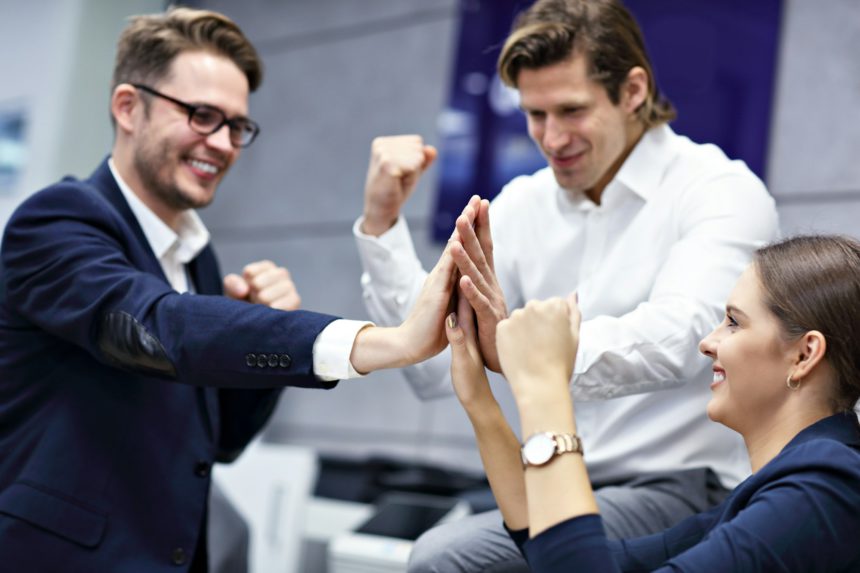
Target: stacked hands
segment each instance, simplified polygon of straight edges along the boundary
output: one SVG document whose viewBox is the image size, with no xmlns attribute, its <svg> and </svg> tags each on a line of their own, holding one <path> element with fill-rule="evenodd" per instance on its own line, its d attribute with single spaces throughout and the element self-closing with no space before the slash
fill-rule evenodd
<svg viewBox="0 0 860 573">
<path fill-rule="evenodd" d="M 403 324 L 417 327 L 416 334 L 433 343 L 418 346 L 428 357 L 443 350 L 446 337 L 452 348 L 452 376 L 456 393 L 464 406 L 476 406 L 492 398 L 484 367 L 503 373 L 511 385 L 517 401 L 558 400 L 559 390 L 566 396 L 578 345 L 580 314 L 575 295 L 528 303 L 525 308 L 514 311 L 509 319 L 504 296 L 495 275 L 489 215 L 489 201 L 473 195 L 456 221 L 455 229 L 441 257 L 428 278 L 413 312 Z M 376 138 L 373 142 L 366 183 L 365 210 L 361 228 L 367 234 L 378 236 L 387 231 L 396 223 L 404 203 L 413 192 L 421 175 L 435 160 L 437 153 L 433 147 L 424 144 L 420 136 L 408 135 Z M 446 329 L 440 329 L 443 308 L 448 312 Z"/>
<path fill-rule="evenodd" d="M 363 373 L 383 367 L 399 367 L 423 361 L 439 353 L 450 343 L 452 347 L 452 372 L 456 393 L 465 406 L 476 405 L 492 397 L 483 367 L 504 373 L 518 399 L 545 394 L 546 400 L 555 394 L 549 381 L 557 381 L 565 390 L 571 375 L 577 347 L 580 316 L 575 298 L 531 302 L 508 317 L 504 296 L 496 278 L 493 260 L 493 244 L 489 221 L 489 202 L 473 195 L 456 221 L 456 227 L 438 262 L 428 276 L 413 310 L 399 327 L 393 329 L 367 329 L 360 335 L 386 341 L 374 348 L 384 348 L 385 352 L 354 352 L 351 356 L 354 368 Z M 404 203 L 413 192 L 421 175 L 435 160 L 437 153 L 433 147 L 424 145 L 420 136 L 379 137 L 373 142 L 366 184 L 365 207 L 362 231 L 377 236 L 389 230 L 396 222 Z M 224 293 L 231 298 L 287 311 L 300 309 L 301 298 L 288 270 L 268 260 L 248 264 L 240 274 L 230 274 L 224 278 Z"/>
</svg>

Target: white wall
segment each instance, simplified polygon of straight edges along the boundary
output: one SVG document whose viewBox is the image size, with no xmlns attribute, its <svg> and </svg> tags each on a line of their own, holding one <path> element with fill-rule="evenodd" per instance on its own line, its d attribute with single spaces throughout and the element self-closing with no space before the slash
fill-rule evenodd
<svg viewBox="0 0 860 573">
<path fill-rule="evenodd" d="M 16 188 L 0 195 L 0 229 L 24 197 L 68 174 L 86 177 L 110 148 L 112 133 L 108 117 L 109 84 L 116 40 L 128 14 L 159 11 L 164 3 L 159 0 L 39 0 L 35 2 L 0 0 L 0 98 L 0 110 L 23 107 L 28 115 L 26 163 Z"/>
</svg>

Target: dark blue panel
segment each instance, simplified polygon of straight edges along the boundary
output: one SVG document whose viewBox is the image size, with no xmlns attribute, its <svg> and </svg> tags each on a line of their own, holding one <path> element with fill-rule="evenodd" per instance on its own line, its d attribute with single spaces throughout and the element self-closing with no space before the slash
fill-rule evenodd
<svg viewBox="0 0 860 573">
<path fill-rule="evenodd" d="M 672 125 L 674 129 L 696 141 L 717 143 L 731 158 L 743 159 L 754 172 L 764 177 L 781 12 L 781 0 L 628 0 L 626 4 L 643 30 L 659 87 L 678 108 L 678 118 Z M 501 46 L 508 34 L 514 15 L 532 4 L 522 0 L 462 0 L 457 55 L 448 106 L 440 119 L 440 175 L 432 237 L 443 242 L 450 235 L 454 220 L 471 194 L 491 198 L 514 176 L 535 171 L 547 164 L 526 134 L 525 121 L 514 98 L 495 76 L 495 63 Z"/>
</svg>

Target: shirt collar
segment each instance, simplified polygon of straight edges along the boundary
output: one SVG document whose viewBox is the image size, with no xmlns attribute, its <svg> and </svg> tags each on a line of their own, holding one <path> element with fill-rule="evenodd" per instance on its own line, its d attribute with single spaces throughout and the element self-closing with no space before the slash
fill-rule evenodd
<svg viewBox="0 0 860 573">
<path fill-rule="evenodd" d="M 186 264 L 195 258 L 208 243 L 211 236 L 196 211 L 189 209 L 182 212 L 179 218 L 179 227 L 177 233 L 163 221 L 136 195 L 122 178 L 116 169 L 112 158 L 110 158 L 108 164 L 120 190 L 141 227 L 156 258 L 160 260 L 168 254 L 172 252 L 179 263 Z"/>
<path fill-rule="evenodd" d="M 610 185 L 616 181 L 645 200 L 648 201 L 660 184 L 667 168 L 674 159 L 675 155 L 670 148 L 673 132 L 668 125 L 663 124 L 647 130 L 624 162 Z"/>
<path fill-rule="evenodd" d="M 646 202 L 659 187 L 665 172 L 675 155 L 669 148 L 671 144 L 673 132 L 668 125 L 662 125 L 647 130 L 628 156 L 613 179 L 609 182 L 603 192 L 601 205 L 612 205 L 625 191 L 634 193 Z M 558 186 L 556 181 L 561 208 L 565 210 L 589 211 L 598 207 L 583 192 L 572 193 Z"/>
</svg>

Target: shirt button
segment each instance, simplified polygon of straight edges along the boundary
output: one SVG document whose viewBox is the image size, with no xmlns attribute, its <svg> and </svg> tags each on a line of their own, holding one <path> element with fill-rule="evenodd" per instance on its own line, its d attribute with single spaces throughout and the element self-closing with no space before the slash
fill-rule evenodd
<svg viewBox="0 0 860 573">
<path fill-rule="evenodd" d="M 195 463 L 194 470 L 194 474 L 201 478 L 205 478 L 209 476 L 211 467 L 211 464 L 203 460 L 201 460 Z"/>
<path fill-rule="evenodd" d="M 262 353 L 257 355 L 257 366 L 261 368 L 267 367 L 266 366 L 268 362 L 268 355 Z"/>
<path fill-rule="evenodd" d="M 397 295 L 395 298 L 395 302 L 396 302 L 398 306 L 400 306 L 404 305 L 406 301 L 406 297 L 403 295 Z"/>
<path fill-rule="evenodd" d="M 187 557 L 185 552 L 183 548 L 179 547 L 172 550 L 172 563 L 175 565 L 183 565 L 187 562 Z"/>
<path fill-rule="evenodd" d="M 252 368 L 256 366 L 256 355 L 253 353 L 248 353 L 250 354 L 246 354 L 245 361 L 246 359 L 246 364 L 247 366 Z"/>
<path fill-rule="evenodd" d="M 279 357 L 279 363 L 280 367 L 285 368 L 289 368 L 291 364 L 292 361 L 290 356 L 286 354 L 281 354 Z"/>
</svg>

